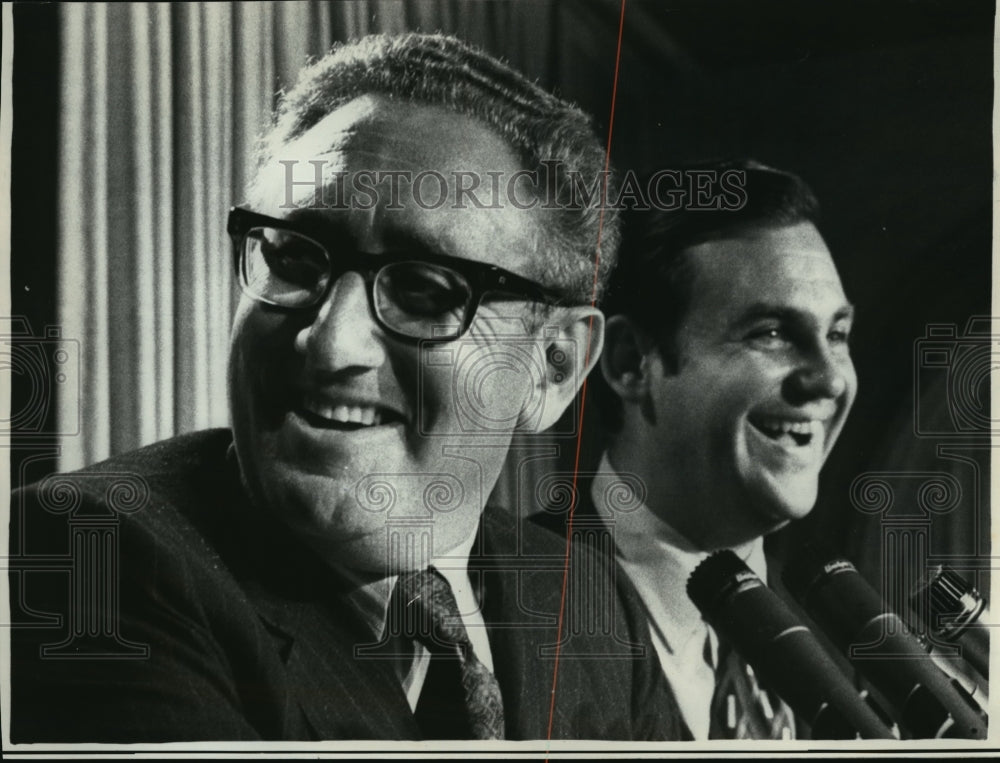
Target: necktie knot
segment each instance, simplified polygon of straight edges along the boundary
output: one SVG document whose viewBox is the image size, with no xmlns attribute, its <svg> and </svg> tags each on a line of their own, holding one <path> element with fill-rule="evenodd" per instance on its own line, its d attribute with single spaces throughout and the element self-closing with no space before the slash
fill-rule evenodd
<svg viewBox="0 0 1000 763">
<path fill-rule="evenodd" d="M 418 724 L 426 738 L 445 738 L 502 739 L 505 735 L 502 697 L 495 677 L 476 656 L 460 614 L 451 586 L 434 567 L 421 571 L 402 574 L 398 579 L 390 604 L 389 621 L 398 623 L 396 634 L 418 641 L 431 653 L 431 663 L 415 714 Z"/>
<path fill-rule="evenodd" d="M 395 602 L 402 635 L 416 640 L 433 653 L 452 651 L 457 647 L 464 653 L 472 647 L 459 612 L 457 604 L 449 584 L 435 568 L 431 567 L 424 570 L 401 575 L 397 581 Z"/>
</svg>

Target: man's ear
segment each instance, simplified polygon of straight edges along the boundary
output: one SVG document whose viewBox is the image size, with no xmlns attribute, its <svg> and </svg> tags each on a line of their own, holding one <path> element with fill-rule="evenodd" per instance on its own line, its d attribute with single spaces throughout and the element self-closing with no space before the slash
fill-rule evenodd
<svg viewBox="0 0 1000 763">
<path fill-rule="evenodd" d="M 650 343 L 645 333 L 626 315 L 616 315 L 606 320 L 604 352 L 601 357 L 601 371 L 607 383 L 615 393 L 625 401 L 640 402 L 646 397 L 649 387 L 649 366 L 646 359 L 649 354 Z"/>
<path fill-rule="evenodd" d="M 523 423 L 523 430 L 539 432 L 553 425 L 573 401 L 587 375 L 597 363 L 604 341 L 604 314 L 596 308 L 587 306 L 556 308 L 539 331 L 545 358 L 545 370 L 535 391 L 534 403 L 525 407 L 533 413 Z"/>
</svg>

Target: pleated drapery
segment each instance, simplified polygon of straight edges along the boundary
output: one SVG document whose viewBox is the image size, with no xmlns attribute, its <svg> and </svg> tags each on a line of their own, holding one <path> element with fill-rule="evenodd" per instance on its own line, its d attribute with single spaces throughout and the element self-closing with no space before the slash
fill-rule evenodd
<svg viewBox="0 0 1000 763">
<path fill-rule="evenodd" d="M 83 3 L 62 5 L 62 36 L 58 284 L 60 322 L 66 335 L 80 341 L 80 390 L 70 387 L 59 403 L 62 418 L 80 415 L 81 435 L 64 439 L 60 468 L 75 468 L 124 450 L 185 431 L 227 423 L 225 368 L 230 323 L 235 296 L 225 221 L 228 208 L 239 202 L 250 170 L 255 139 L 267 123 L 278 88 L 290 85 L 307 58 L 326 51 L 335 39 L 352 36 L 365 26 L 358 4 L 276 3 Z"/>
</svg>

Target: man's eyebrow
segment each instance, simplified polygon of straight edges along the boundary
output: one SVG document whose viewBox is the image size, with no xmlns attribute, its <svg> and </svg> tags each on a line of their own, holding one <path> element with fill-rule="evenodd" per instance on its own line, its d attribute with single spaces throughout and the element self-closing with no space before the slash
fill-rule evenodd
<svg viewBox="0 0 1000 763">
<path fill-rule="evenodd" d="M 447 251 L 429 236 L 425 236 L 410 228 L 402 229 L 387 225 L 383 235 L 386 244 L 389 251 L 411 254 L 418 258 L 425 255 L 447 255 L 453 253 Z"/>
<path fill-rule="evenodd" d="M 750 305 L 734 320 L 734 325 L 743 325 L 764 318 L 773 318 L 793 322 L 801 322 L 809 319 L 811 315 L 808 311 L 782 304 L 758 302 Z M 853 320 L 855 313 L 855 306 L 850 303 L 846 303 L 835 311 L 832 317 L 832 321 L 847 320 Z"/>
<path fill-rule="evenodd" d="M 312 235 L 346 235 L 347 231 L 346 223 L 343 219 L 325 214 L 326 208 L 322 206 L 313 207 L 305 206 L 291 211 L 285 218 L 286 222 L 305 233 Z"/>
<path fill-rule="evenodd" d="M 383 221 L 379 238 L 382 243 L 377 250 L 371 251 L 360 245 L 345 215 L 328 215 L 324 208 L 301 208 L 290 213 L 285 219 L 298 231 L 311 237 L 336 257 L 336 252 L 377 255 L 381 254 L 406 255 L 416 260 L 432 260 L 443 255 L 454 257 L 458 256 L 446 246 L 441 245 L 439 238 L 433 235 L 433 231 L 423 231 L 418 227 L 407 225 L 395 226 L 388 218 Z"/>
<path fill-rule="evenodd" d="M 338 237 L 354 249 L 354 236 L 344 217 L 326 215 L 324 209 L 303 208 L 288 215 L 287 220 L 305 233 L 315 236 L 322 243 L 324 239 Z M 433 242 L 430 237 L 421 235 L 419 231 L 397 228 L 385 223 L 382 236 L 388 251 L 412 254 L 417 258 L 428 255 L 450 254 Z"/>
<path fill-rule="evenodd" d="M 856 314 L 856 310 L 853 303 L 847 303 L 835 312 L 834 316 L 834 320 L 854 320 Z"/>
</svg>

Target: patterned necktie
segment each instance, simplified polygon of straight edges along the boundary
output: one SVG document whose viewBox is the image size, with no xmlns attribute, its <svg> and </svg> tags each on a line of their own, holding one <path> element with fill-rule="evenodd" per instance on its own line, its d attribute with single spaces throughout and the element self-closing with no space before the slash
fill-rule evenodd
<svg viewBox="0 0 1000 763">
<path fill-rule="evenodd" d="M 492 673 L 476 656 L 461 618 L 450 586 L 437 570 L 431 567 L 424 571 L 400 575 L 390 605 L 390 616 L 399 618 L 399 633 L 417 641 L 427 648 L 431 655 L 430 666 L 422 688 L 415 716 L 425 738 L 452 739 L 504 739 L 503 703 L 498 683 Z"/>
<path fill-rule="evenodd" d="M 753 670 L 726 641 L 720 640 L 719 649 L 719 663 L 716 672 L 716 685 L 712 700 L 710 728 L 710 739 L 759 739 L 786 740 L 794 738 L 794 719 L 791 709 L 774 693 L 759 686 Z"/>
</svg>

